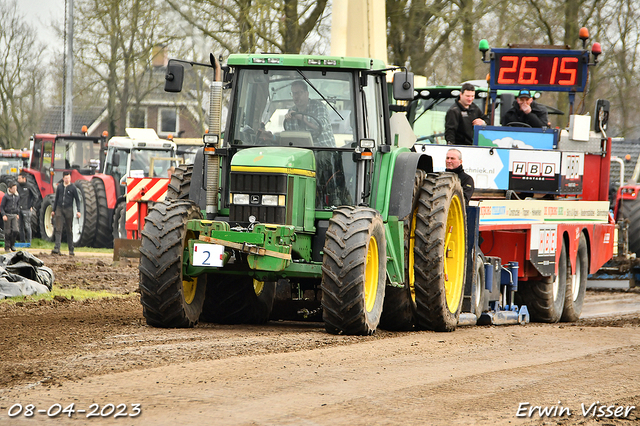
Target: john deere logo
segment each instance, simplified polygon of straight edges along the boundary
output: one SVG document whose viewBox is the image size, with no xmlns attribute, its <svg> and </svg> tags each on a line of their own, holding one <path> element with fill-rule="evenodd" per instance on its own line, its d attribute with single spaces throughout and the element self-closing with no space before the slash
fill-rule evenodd
<svg viewBox="0 0 640 426">
<path fill-rule="evenodd" d="M 251 195 L 250 198 L 250 203 L 253 204 L 260 204 L 260 195 Z"/>
</svg>

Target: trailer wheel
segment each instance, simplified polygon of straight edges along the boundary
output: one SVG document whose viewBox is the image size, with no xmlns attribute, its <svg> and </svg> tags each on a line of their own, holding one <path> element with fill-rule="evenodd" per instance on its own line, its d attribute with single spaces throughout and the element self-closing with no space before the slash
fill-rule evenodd
<svg viewBox="0 0 640 426">
<path fill-rule="evenodd" d="M 635 200 L 622 200 L 621 213 L 622 218 L 626 218 L 629 219 L 628 237 L 629 241 L 629 251 L 634 253 L 638 256 L 640 256 L 640 197 Z"/>
<path fill-rule="evenodd" d="M 199 277 L 190 277 L 183 274 L 183 259 L 188 246 L 188 241 L 197 238 L 193 231 L 187 230 L 186 224 L 189 219 L 202 219 L 200 211 L 194 203 L 182 201 L 164 202 L 154 204 L 149 210 L 142 233 L 140 253 L 140 298 L 147 324 L 158 327 L 192 327 L 196 324 L 201 313 L 206 291 L 206 274 Z"/>
<path fill-rule="evenodd" d="M 331 334 L 369 335 L 375 332 L 380 320 L 384 300 L 386 277 L 386 243 L 384 225 L 379 213 L 373 209 L 362 207 L 341 207 L 334 210 L 326 235 L 322 269 L 322 296 L 323 318 L 326 330 Z"/>
<path fill-rule="evenodd" d="M 587 241 L 585 235 L 581 234 L 578 247 L 576 261 L 576 270 L 574 275 L 568 275 L 566 289 L 564 306 L 561 321 L 568 322 L 573 322 L 578 320 L 582 310 L 586 289 L 589 265 Z"/>
<path fill-rule="evenodd" d="M 276 282 L 262 282 L 247 276 L 230 276 L 207 274 L 207 288 L 202 312 L 200 316 L 201 321 L 223 324 L 260 324 L 268 321 L 272 310 L 275 297 Z"/>
<path fill-rule="evenodd" d="M 54 196 L 53 194 L 48 194 L 44 199 L 41 205 L 40 211 L 39 217 L 40 215 L 39 225 L 41 237 L 44 240 L 48 242 L 54 242 L 55 240 L 54 225 L 52 219 Z"/>
<path fill-rule="evenodd" d="M 525 282 L 519 284 L 516 294 L 516 303 L 526 305 L 533 321 L 549 323 L 555 323 L 559 321 L 562 315 L 565 300 L 566 286 L 568 275 L 566 248 L 563 240 L 559 258 L 558 273 L 555 279 L 552 277 L 544 277 L 540 280 Z"/>
<path fill-rule="evenodd" d="M 113 239 L 127 239 L 126 226 L 126 202 L 122 201 L 116 205 L 113 216 L 112 227 Z"/>
<path fill-rule="evenodd" d="M 428 174 L 422 188 L 416 218 L 414 258 L 416 314 L 418 327 L 438 331 L 452 331 L 456 328 L 462 304 L 466 263 L 466 216 L 463 192 L 459 181 L 453 173 Z"/>
<path fill-rule="evenodd" d="M 169 183 L 166 195 L 166 200 L 179 199 L 189 199 L 190 187 L 193 170 L 193 163 L 188 165 L 180 165 L 175 168 L 175 172 L 172 174 L 170 183 Z"/>
<path fill-rule="evenodd" d="M 113 248 L 112 224 L 110 219 L 104 182 L 99 178 L 95 178 L 91 180 L 96 196 L 97 218 L 96 234 L 94 244 L 95 247 L 104 248 Z"/>
<path fill-rule="evenodd" d="M 80 247 L 88 247 L 92 246 L 96 236 L 97 218 L 97 205 L 95 193 L 93 186 L 88 180 L 79 180 L 74 183 L 78 189 L 81 206 L 77 206 L 77 210 L 81 212 L 81 218 L 74 217 L 73 226 L 73 231 L 74 245 Z"/>
<path fill-rule="evenodd" d="M 476 257 L 474 274 L 475 274 L 472 284 L 470 296 L 464 296 L 462 310 L 465 312 L 469 312 L 474 314 L 478 317 L 482 314 L 484 307 L 486 295 L 487 291 L 484 286 L 485 280 L 484 257 L 481 252 Z"/>
</svg>

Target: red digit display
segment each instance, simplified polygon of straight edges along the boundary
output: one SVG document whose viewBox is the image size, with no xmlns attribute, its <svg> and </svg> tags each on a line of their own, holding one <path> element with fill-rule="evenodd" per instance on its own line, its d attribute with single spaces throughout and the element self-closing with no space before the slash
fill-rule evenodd
<svg viewBox="0 0 640 426">
<path fill-rule="evenodd" d="M 584 61 L 581 62 L 582 52 L 573 52 L 564 51 L 556 54 L 550 53 L 533 54 L 518 52 L 501 52 L 495 55 L 496 67 L 495 72 L 497 85 L 510 85 L 534 88 L 536 87 L 559 90 L 575 90 L 576 86 L 584 86 L 583 71 Z M 565 87 L 567 89 L 559 89 Z"/>
</svg>

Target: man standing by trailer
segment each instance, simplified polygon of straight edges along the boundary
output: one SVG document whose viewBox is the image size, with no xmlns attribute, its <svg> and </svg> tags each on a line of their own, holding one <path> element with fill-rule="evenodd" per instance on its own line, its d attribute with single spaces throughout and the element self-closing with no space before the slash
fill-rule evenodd
<svg viewBox="0 0 640 426">
<path fill-rule="evenodd" d="M 72 227 L 73 215 L 73 202 L 76 201 L 76 206 L 80 206 L 80 202 L 76 186 L 71 181 L 71 176 L 69 171 L 63 171 L 63 183 L 57 185 L 55 198 L 52 207 L 52 215 L 55 221 L 55 245 L 52 254 L 61 254 L 60 249 L 63 227 L 66 231 L 67 238 L 70 256 L 74 256 L 74 251 Z M 79 211 L 75 214 L 79 219 L 82 215 Z"/>
<path fill-rule="evenodd" d="M 4 221 L 5 243 L 4 252 L 15 251 L 14 245 L 19 232 L 19 196 L 17 190 L 17 185 L 14 181 L 9 183 L 7 192 L 0 203 L 0 212 Z"/>
</svg>

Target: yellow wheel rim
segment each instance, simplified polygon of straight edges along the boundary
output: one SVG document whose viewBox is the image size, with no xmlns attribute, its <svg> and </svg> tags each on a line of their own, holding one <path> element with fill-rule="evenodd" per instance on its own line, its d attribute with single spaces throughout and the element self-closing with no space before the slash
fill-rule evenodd
<svg viewBox="0 0 640 426">
<path fill-rule="evenodd" d="M 451 313 L 457 312 L 460 302 L 463 286 L 465 251 L 466 242 L 465 238 L 464 219 L 461 201 L 459 197 L 454 196 L 451 201 L 447 217 L 444 257 L 444 266 L 445 288 L 447 307 Z"/>
<path fill-rule="evenodd" d="M 375 304 L 377 296 L 378 278 L 379 253 L 378 250 L 377 240 L 372 236 L 369 243 L 365 266 L 365 286 L 364 290 L 365 294 L 365 307 L 367 312 L 371 312 Z"/>
<path fill-rule="evenodd" d="M 191 304 L 195 297 L 197 289 L 198 281 L 197 277 L 184 276 L 183 274 L 182 280 L 183 292 L 183 296 L 186 304 Z M 188 231 L 185 236 L 183 244 L 183 256 L 185 256 L 185 251 L 188 250 L 188 241 L 191 239 L 195 239 L 195 235 L 192 231 Z"/>
<path fill-rule="evenodd" d="M 253 279 L 253 283 L 254 291 L 257 296 L 260 296 L 264 289 L 264 283 L 263 281 L 259 281 L 255 279 Z"/>
<path fill-rule="evenodd" d="M 417 209 L 412 215 L 410 227 L 409 237 L 408 258 L 408 281 L 412 300 L 415 302 L 415 257 L 414 253 L 415 247 L 415 233 L 416 225 Z"/>
</svg>

